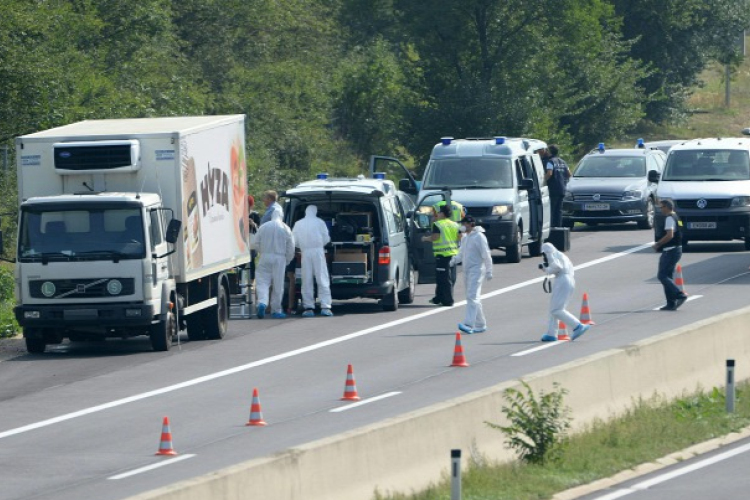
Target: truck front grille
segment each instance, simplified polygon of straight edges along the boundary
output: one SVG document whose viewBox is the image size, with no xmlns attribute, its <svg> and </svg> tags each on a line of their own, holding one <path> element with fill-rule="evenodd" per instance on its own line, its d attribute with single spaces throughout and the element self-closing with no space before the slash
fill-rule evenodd
<svg viewBox="0 0 750 500">
<path fill-rule="evenodd" d="M 29 288 L 31 297 L 39 299 L 73 299 L 90 298 L 113 297 L 120 297 L 134 294 L 135 282 L 134 278 L 99 278 L 95 279 L 57 280 L 33 280 L 29 281 Z M 116 280 L 120 282 L 122 288 L 119 293 L 113 294 L 108 289 L 108 285 L 111 280 Z M 112 287 L 116 290 L 120 287 Z M 55 293 L 50 293 L 53 289 Z"/>
</svg>

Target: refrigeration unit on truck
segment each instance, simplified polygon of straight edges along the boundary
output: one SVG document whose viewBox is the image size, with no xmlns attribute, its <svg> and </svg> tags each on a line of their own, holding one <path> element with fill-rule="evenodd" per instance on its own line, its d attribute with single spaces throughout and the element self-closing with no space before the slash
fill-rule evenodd
<svg viewBox="0 0 750 500">
<path fill-rule="evenodd" d="M 84 121 L 16 138 L 19 214 L 15 275 L 17 304 L 15 313 L 30 353 L 42 353 L 47 345 L 69 340 L 93 340 L 148 335 L 154 350 L 167 351 L 180 330 L 186 329 L 189 340 L 220 339 L 225 335 L 229 313 L 229 274 L 249 262 L 244 115 L 229 115 Z"/>
</svg>

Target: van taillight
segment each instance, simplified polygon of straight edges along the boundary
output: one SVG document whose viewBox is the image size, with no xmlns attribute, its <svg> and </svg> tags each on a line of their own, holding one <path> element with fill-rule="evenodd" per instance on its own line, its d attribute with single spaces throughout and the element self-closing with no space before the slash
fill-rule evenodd
<svg viewBox="0 0 750 500">
<path fill-rule="evenodd" d="M 389 265 L 391 260 L 391 255 L 389 246 L 384 246 L 379 250 L 378 259 L 378 264 L 383 265 Z"/>
</svg>

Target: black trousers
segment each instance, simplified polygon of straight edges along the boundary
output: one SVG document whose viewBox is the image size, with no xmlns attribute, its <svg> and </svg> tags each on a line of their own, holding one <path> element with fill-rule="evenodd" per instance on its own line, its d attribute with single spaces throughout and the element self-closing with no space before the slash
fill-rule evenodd
<svg viewBox="0 0 750 500">
<path fill-rule="evenodd" d="M 456 279 L 456 268 L 449 265 L 451 256 L 435 256 L 436 274 L 436 282 L 435 297 L 443 306 L 452 306 L 454 302 L 453 297 L 453 289 Z"/>
</svg>

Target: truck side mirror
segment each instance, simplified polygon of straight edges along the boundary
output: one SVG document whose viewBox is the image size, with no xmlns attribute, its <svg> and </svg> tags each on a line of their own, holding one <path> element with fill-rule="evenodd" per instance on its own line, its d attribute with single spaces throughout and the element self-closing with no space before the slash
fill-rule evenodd
<svg viewBox="0 0 750 500">
<path fill-rule="evenodd" d="M 657 170 L 652 170 L 648 172 L 648 181 L 652 183 L 658 183 L 660 179 L 660 174 Z"/>
<path fill-rule="evenodd" d="M 745 135 L 750 135 L 750 128 L 746 128 L 742 130 L 742 134 Z"/>
<path fill-rule="evenodd" d="M 165 239 L 168 243 L 175 244 L 178 240 L 179 233 L 181 228 L 181 221 L 176 219 L 171 219 L 168 225 L 166 232 Z"/>
</svg>

